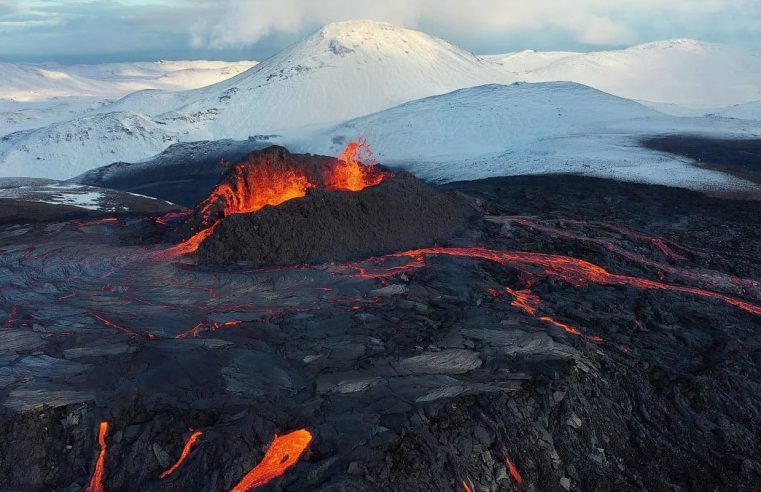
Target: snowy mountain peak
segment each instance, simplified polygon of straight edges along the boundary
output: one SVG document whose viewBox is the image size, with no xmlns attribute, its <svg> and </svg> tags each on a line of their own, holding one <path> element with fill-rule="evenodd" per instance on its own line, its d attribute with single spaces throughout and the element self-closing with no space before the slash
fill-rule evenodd
<svg viewBox="0 0 761 492">
<path fill-rule="evenodd" d="M 422 63 L 430 56 L 455 56 L 478 62 L 479 58 L 471 53 L 448 42 L 421 32 L 396 26 L 390 23 L 366 20 L 337 22 L 328 24 L 301 43 L 295 46 L 292 51 L 322 58 L 326 56 L 332 58 L 354 55 L 376 57 L 418 57 Z M 371 61 L 376 61 L 374 57 Z"/>
</svg>

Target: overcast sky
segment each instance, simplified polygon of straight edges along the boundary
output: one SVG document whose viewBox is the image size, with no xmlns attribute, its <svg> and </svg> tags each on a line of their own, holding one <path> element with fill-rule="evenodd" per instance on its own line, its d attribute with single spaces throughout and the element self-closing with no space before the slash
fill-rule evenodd
<svg viewBox="0 0 761 492">
<path fill-rule="evenodd" d="M 500 53 L 525 49 L 586 51 L 622 47 L 649 41 L 677 38 L 688 38 L 742 45 L 753 48 L 761 46 L 761 0 L 0 0 L 0 61 L 57 61 L 62 63 L 170 59 L 264 59 L 327 23 L 338 20 L 363 19 L 384 20 L 437 35 L 477 53 Z"/>
</svg>

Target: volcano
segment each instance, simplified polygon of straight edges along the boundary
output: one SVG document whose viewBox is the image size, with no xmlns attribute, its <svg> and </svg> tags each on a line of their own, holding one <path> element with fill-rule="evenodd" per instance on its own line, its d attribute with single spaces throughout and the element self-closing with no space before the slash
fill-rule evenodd
<svg viewBox="0 0 761 492">
<path fill-rule="evenodd" d="M 292 154 L 284 147 L 274 146 L 251 153 L 230 168 L 207 197 L 196 205 L 184 225 L 187 239 L 165 253 L 169 258 L 196 252 L 201 263 L 224 264 L 243 262 L 273 265 L 320 262 L 364 258 L 400 250 L 431 246 L 452 237 L 473 212 L 469 205 L 455 194 L 437 191 L 407 172 L 394 173 L 378 164 L 365 165 L 360 160 L 372 160 L 372 151 L 364 140 L 350 142 L 338 158 Z"/>
</svg>

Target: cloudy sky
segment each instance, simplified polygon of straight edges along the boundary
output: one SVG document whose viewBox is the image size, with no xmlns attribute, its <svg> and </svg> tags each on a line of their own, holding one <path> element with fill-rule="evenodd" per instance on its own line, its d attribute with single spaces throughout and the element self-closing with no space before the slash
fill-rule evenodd
<svg viewBox="0 0 761 492">
<path fill-rule="evenodd" d="M 761 0 L 0 0 L 0 61 L 56 61 L 64 63 L 192 58 L 234 59 L 263 59 L 330 21 L 356 19 L 384 20 L 438 35 L 477 53 L 499 53 L 526 49 L 587 51 L 628 46 L 644 42 L 676 38 L 688 38 L 756 47 L 761 46 Z"/>
</svg>

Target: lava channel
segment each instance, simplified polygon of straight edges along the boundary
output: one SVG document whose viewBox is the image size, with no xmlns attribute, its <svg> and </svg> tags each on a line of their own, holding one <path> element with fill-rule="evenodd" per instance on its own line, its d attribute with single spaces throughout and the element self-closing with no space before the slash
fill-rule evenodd
<svg viewBox="0 0 761 492">
<path fill-rule="evenodd" d="M 198 440 L 202 436 L 202 432 L 198 431 L 194 431 L 189 437 L 186 441 L 184 445 L 183 449 L 179 458 L 173 465 L 162 473 L 158 478 L 163 479 L 175 472 L 185 461 Z"/>
<path fill-rule="evenodd" d="M 100 449 L 95 468 L 89 484 L 86 488 L 84 492 L 106 492 L 103 483 L 103 479 L 107 449 L 107 445 L 105 440 L 108 433 L 109 425 L 107 421 L 102 421 L 99 426 L 98 444 Z"/>
<path fill-rule="evenodd" d="M 520 251 L 504 251 L 475 247 L 433 247 L 395 253 L 381 258 L 410 257 L 415 268 L 425 265 L 424 256 L 429 255 L 443 255 L 473 258 L 491 261 L 508 266 L 539 267 L 541 272 L 528 270 L 523 273 L 549 277 L 563 281 L 575 287 L 582 287 L 591 283 L 603 285 L 625 285 L 648 290 L 658 290 L 689 294 L 719 300 L 752 314 L 761 316 L 761 306 L 724 294 L 699 288 L 666 283 L 639 277 L 612 273 L 602 267 L 581 259 L 551 254 Z M 357 266 L 350 265 L 349 267 L 359 271 Z"/>
<path fill-rule="evenodd" d="M 232 488 L 230 492 L 244 492 L 266 484 L 272 480 L 283 475 L 286 471 L 297 463 L 312 441 L 312 433 L 305 429 L 301 429 L 282 436 L 276 436 L 260 463 L 250 471 Z"/>
</svg>

